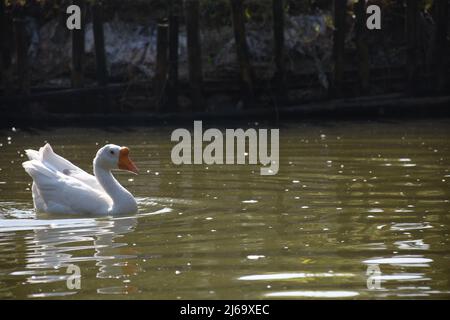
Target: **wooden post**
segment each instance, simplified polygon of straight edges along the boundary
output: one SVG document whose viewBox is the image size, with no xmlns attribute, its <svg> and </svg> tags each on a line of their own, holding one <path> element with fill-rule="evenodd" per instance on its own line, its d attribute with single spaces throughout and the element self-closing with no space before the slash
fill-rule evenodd
<svg viewBox="0 0 450 320">
<path fill-rule="evenodd" d="M 102 86 L 107 85 L 108 81 L 108 77 L 106 57 L 105 48 L 104 31 L 103 26 L 103 20 L 102 5 L 98 3 L 94 3 L 92 6 L 92 10 L 93 28 L 95 47 L 96 67 L 96 71 L 98 84 Z"/>
<path fill-rule="evenodd" d="M 439 0 L 435 2 L 436 24 L 436 29 L 434 41 L 434 54 L 433 60 L 435 79 L 435 85 L 436 93 L 444 93 L 447 88 L 449 80 L 448 76 L 449 62 L 448 58 L 449 54 L 448 40 L 447 38 L 449 13 L 448 15 L 449 5 L 447 0 Z"/>
<path fill-rule="evenodd" d="M 244 14 L 243 0 L 230 0 L 231 6 L 233 26 L 238 60 L 240 65 L 240 70 L 242 86 L 243 101 L 246 106 L 250 106 L 254 104 L 255 100 L 253 78 L 253 71 L 250 62 L 249 51 L 246 39 L 246 34 Z"/>
<path fill-rule="evenodd" d="M 191 93 L 191 98 L 194 111 L 203 111 L 205 108 L 205 101 L 204 101 L 202 84 L 203 82 L 202 61 L 201 44 L 199 22 L 199 0 L 186 0 L 185 3 L 187 37 L 188 62 L 189 74 L 189 81 Z"/>
<path fill-rule="evenodd" d="M 81 29 L 77 30 L 77 29 L 72 30 L 72 68 L 71 72 L 72 80 L 72 87 L 77 88 L 83 87 L 83 74 L 84 70 L 83 66 L 84 62 L 85 46 L 85 25 L 84 20 L 85 16 L 85 12 L 84 0 L 74 0 L 72 3 L 79 6 L 81 10 Z"/>
<path fill-rule="evenodd" d="M 332 95 L 336 97 L 342 96 L 343 92 L 344 65 L 345 45 L 345 38 L 346 28 L 345 24 L 346 14 L 346 8 L 347 0 L 334 0 L 334 35 L 333 48 L 334 70 L 334 74 L 332 86 Z"/>
<path fill-rule="evenodd" d="M 5 2 L 4 0 L 0 0 L 0 84 L 4 84 L 5 72 L 5 55 L 7 46 L 6 45 L 6 13 Z"/>
<path fill-rule="evenodd" d="M 419 0 L 408 0 L 407 3 L 406 17 L 407 47 L 407 83 L 406 90 L 407 94 L 411 95 L 415 95 L 417 93 L 418 75 L 418 51 L 419 47 L 418 42 L 418 35 L 419 13 Z"/>
<path fill-rule="evenodd" d="M 179 10 L 177 0 L 171 0 L 169 10 L 169 60 L 168 83 L 168 98 L 167 105 L 168 111 L 172 111 L 177 109 L 178 105 L 178 78 L 179 74 L 178 69 L 178 62 L 179 40 L 179 19 L 178 15 Z"/>
<path fill-rule="evenodd" d="M 285 38 L 284 33 L 285 23 L 284 0 L 273 0 L 273 19 L 274 41 L 275 62 L 276 66 L 275 82 L 277 91 L 277 100 L 282 103 L 286 102 L 287 98 L 287 93 L 286 68 L 285 43 Z"/>
<path fill-rule="evenodd" d="M 28 62 L 28 43 L 25 24 L 25 20 L 17 18 L 13 20 L 14 25 L 14 29 L 16 49 L 16 59 L 18 79 L 18 92 L 22 94 L 30 94 L 30 82 Z"/>
<path fill-rule="evenodd" d="M 156 64 L 154 80 L 154 94 L 156 98 L 157 109 L 160 110 L 164 105 L 166 101 L 165 94 L 167 82 L 168 58 L 168 27 L 167 23 L 159 23 L 157 31 L 157 49 Z"/>
<path fill-rule="evenodd" d="M 366 12 L 366 0 L 358 0 L 354 7 L 354 11 L 356 15 L 356 41 L 358 56 L 358 66 L 359 84 L 359 88 L 360 94 L 366 95 L 369 91 L 370 77 L 369 52 L 367 42 Z"/>
<path fill-rule="evenodd" d="M 11 34 L 13 33 L 12 26 L 12 20 L 10 15 L 6 11 L 5 4 L 5 0 L 0 0 L 0 73 L 0 82 L 3 86 L 5 95 L 10 94 L 11 92 L 11 67 L 12 63 L 11 42 Z"/>
</svg>

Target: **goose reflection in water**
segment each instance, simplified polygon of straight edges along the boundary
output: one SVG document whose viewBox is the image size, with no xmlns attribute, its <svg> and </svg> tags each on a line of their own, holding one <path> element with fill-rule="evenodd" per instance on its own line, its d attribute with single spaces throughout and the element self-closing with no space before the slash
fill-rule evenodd
<svg viewBox="0 0 450 320">
<path fill-rule="evenodd" d="M 81 282 L 83 288 L 83 271 L 92 272 L 86 262 L 95 261 L 96 271 L 96 278 L 108 278 L 121 279 L 139 273 L 139 266 L 127 262 L 137 257 L 138 251 L 124 240 L 118 240 L 126 234 L 135 230 L 138 222 L 136 217 L 121 217 L 106 219 L 73 219 L 51 220 L 7 220 L 8 225 L 2 225 L 0 229 L 12 231 L 15 223 L 22 231 L 25 225 L 33 231 L 25 237 L 25 244 L 28 249 L 25 255 L 25 265 L 23 271 L 16 271 L 11 275 L 20 276 L 26 276 L 26 282 L 31 284 L 58 283 L 57 292 L 32 294 L 28 297 L 56 296 L 73 294 L 77 292 L 67 290 L 66 283 L 72 273 L 66 273 L 68 267 L 74 265 L 79 267 L 81 272 Z M 79 254 L 87 250 L 94 250 L 94 254 L 87 253 L 83 256 Z M 60 287 L 64 288 L 62 293 Z M 98 289 L 100 294 L 102 289 Z"/>
</svg>

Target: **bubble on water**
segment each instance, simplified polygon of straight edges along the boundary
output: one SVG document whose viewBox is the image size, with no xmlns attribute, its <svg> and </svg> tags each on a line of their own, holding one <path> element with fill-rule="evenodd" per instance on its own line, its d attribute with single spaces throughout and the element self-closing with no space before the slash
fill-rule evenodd
<svg viewBox="0 0 450 320">
<path fill-rule="evenodd" d="M 159 174 L 159 172 L 155 172 L 155 175 L 158 176 Z"/>
<path fill-rule="evenodd" d="M 177 270 L 175 272 L 176 276 L 177 275 L 181 274 L 181 271 Z"/>
<path fill-rule="evenodd" d="M 7 138 L 8 141 L 11 141 L 12 139 L 9 135 Z"/>
<path fill-rule="evenodd" d="M 135 179 L 132 178 L 128 179 L 128 182 L 133 182 L 134 180 Z"/>
<path fill-rule="evenodd" d="M 301 182 L 298 180 L 292 180 L 292 183 L 297 184 Z"/>
</svg>

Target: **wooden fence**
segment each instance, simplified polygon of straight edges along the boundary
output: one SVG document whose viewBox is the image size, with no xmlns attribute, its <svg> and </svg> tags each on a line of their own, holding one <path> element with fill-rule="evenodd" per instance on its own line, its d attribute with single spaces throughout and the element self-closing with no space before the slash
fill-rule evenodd
<svg viewBox="0 0 450 320">
<path fill-rule="evenodd" d="M 199 0 L 188 0 L 182 1 L 170 0 L 170 8 L 167 19 L 160 21 L 157 28 L 157 50 L 155 74 L 149 81 L 160 112 L 171 112 L 177 110 L 178 95 L 183 91 L 187 91 L 196 112 L 206 109 L 205 90 L 212 85 L 205 83 L 203 74 Z M 30 82 L 24 21 L 19 18 L 13 18 L 5 11 L 5 2 L 1 0 L 0 5 L 0 66 L 3 96 L 8 101 L 15 97 L 20 97 L 25 100 L 37 94 L 30 86 Z M 99 3 L 90 4 L 85 0 L 74 0 L 73 3 L 79 5 L 83 13 L 91 9 L 95 47 L 96 76 L 99 88 L 84 90 L 85 36 L 84 28 L 72 31 L 72 56 L 71 71 L 72 89 L 65 92 L 72 94 L 91 92 L 111 92 L 114 87 L 109 81 L 103 24 L 103 6 Z M 241 99 L 246 107 L 253 107 L 257 102 L 257 93 L 259 85 L 252 64 L 247 41 L 244 7 L 244 0 L 229 0 L 240 75 L 239 88 Z M 273 38 L 275 71 L 273 82 L 276 105 L 283 105 L 289 103 L 289 89 L 293 87 L 301 87 L 301 83 L 296 86 L 292 82 L 302 80 L 290 78 L 287 73 L 285 39 L 285 0 L 273 0 Z M 333 68 L 329 78 L 331 82 L 329 96 L 335 98 L 343 97 L 349 80 L 346 68 L 350 62 L 346 60 L 345 38 L 348 31 L 347 20 L 347 0 L 334 0 L 333 10 L 334 22 Z M 432 70 L 433 94 L 445 94 L 449 84 L 448 12 L 449 8 L 447 0 L 436 2 L 436 24 L 433 42 Z M 408 0 L 406 11 L 406 31 L 407 55 L 406 68 L 403 80 L 405 95 L 414 96 L 419 93 L 418 86 L 421 74 L 418 58 L 419 42 L 419 0 Z M 366 27 L 366 0 L 357 0 L 354 7 L 356 36 L 357 72 L 351 75 L 360 95 L 366 95 L 369 91 L 370 84 L 375 82 L 374 70 L 370 68 L 367 37 L 369 31 Z M 188 70 L 189 74 L 187 85 L 179 80 L 178 61 L 179 26 L 182 14 L 186 23 L 187 39 Z M 12 71 L 12 58 L 15 54 L 17 69 Z M 15 48 L 10 47 L 11 35 L 14 35 Z M 46 96 L 61 94 L 56 92 L 46 92 Z M 85 22 L 85 14 L 82 15 L 82 27 Z"/>
</svg>

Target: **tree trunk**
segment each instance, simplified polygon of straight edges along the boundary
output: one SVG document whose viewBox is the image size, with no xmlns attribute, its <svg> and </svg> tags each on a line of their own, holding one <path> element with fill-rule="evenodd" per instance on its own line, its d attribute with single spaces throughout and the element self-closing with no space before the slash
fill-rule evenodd
<svg viewBox="0 0 450 320">
<path fill-rule="evenodd" d="M 178 79 L 179 75 L 178 66 L 179 36 L 179 26 L 178 5 L 173 2 L 177 2 L 176 0 L 172 0 L 170 4 L 169 23 L 169 60 L 168 83 L 168 100 L 167 107 L 169 111 L 177 110 L 178 105 Z"/>
<path fill-rule="evenodd" d="M 342 96 L 343 92 L 344 67 L 345 41 L 346 25 L 345 27 L 346 12 L 346 8 L 347 0 L 334 0 L 334 28 L 335 26 L 334 35 L 333 49 L 334 71 L 334 75 L 332 87 L 332 95 L 336 97 Z"/>
<path fill-rule="evenodd" d="M 406 17 L 407 45 L 407 89 L 406 87 L 407 94 L 412 95 L 412 96 L 417 94 L 418 84 L 418 53 L 419 49 L 418 40 L 419 9 L 418 4 L 419 0 L 409 0 L 407 3 Z"/>
<path fill-rule="evenodd" d="M 189 80 L 193 110 L 198 111 L 203 111 L 205 108 L 205 103 L 203 95 L 203 83 L 202 60 L 201 43 L 199 23 L 199 0 L 186 0 L 185 3 L 186 18 L 187 40 L 188 60 L 189 76 Z"/>
<path fill-rule="evenodd" d="M 11 35 L 13 34 L 12 21 L 10 14 L 7 14 L 5 6 L 5 1 L 0 0 L 0 74 L 0 84 L 3 85 L 5 95 L 12 93 L 12 67 L 11 69 L 12 61 L 12 57 L 11 46 L 12 40 Z"/>
<path fill-rule="evenodd" d="M 436 1 L 436 18 L 435 16 L 436 24 L 436 29 L 434 41 L 434 56 L 433 60 L 434 68 L 436 93 L 443 93 L 446 91 L 449 81 L 448 68 L 449 70 L 449 61 L 448 57 L 449 55 L 448 38 L 447 40 L 448 32 L 448 25 L 449 13 L 448 15 L 449 6 L 447 0 Z"/>
<path fill-rule="evenodd" d="M 28 63 L 28 41 L 26 32 L 25 21 L 22 19 L 14 19 L 14 29 L 16 48 L 16 58 L 18 81 L 18 92 L 25 95 L 30 93 L 30 77 Z"/>
<path fill-rule="evenodd" d="M 273 0 L 273 19 L 274 41 L 274 45 L 275 59 L 276 69 L 275 80 L 277 95 L 277 101 L 282 104 L 286 103 L 287 97 L 286 70 L 285 40 L 284 33 L 285 23 L 284 0 Z"/>
<path fill-rule="evenodd" d="M 231 4 L 233 26 L 238 60 L 240 66 L 240 70 L 242 86 L 242 92 L 244 104 L 247 106 L 253 105 L 255 101 L 253 78 L 254 80 L 253 71 L 250 62 L 249 52 L 246 37 L 244 14 L 243 0 L 230 0 Z"/>
<path fill-rule="evenodd" d="M 74 0 L 72 3 L 79 6 L 81 10 L 81 29 L 76 29 L 72 30 L 72 87 L 77 88 L 83 87 L 84 60 L 85 48 L 85 25 L 84 21 L 85 17 L 85 5 L 84 0 Z"/>
<path fill-rule="evenodd" d="M 157 109 L 161 110 L 164 105 L 166 101 L 166 96 L 165 94 L 167 82 L 168 58 L 168 27 L 167 23 L 159 23 L 157 31 L 157 50 L 156 65 L 154 81 L 154 94 L 156 98 Z"/>
<path fill-rule="evenodd" d="M 355 3 L 356 25 L 356 41 L 358 56 L 358 64 L 359 84 L 359 88 L 360 94 L 366 95 L 369 91 L 370 77 L 369 52 L 367 42 L 366 13 L 366 0 L 359 0 Z"/>
<path fill-rule="evenodd" d="M 103 23 L 103 9 L 101 4 L 95 3 L 92 7 L 93 30 L 94 36 L 95 47 L 96 67 L 97 80 L 99 85 L 102 86 L 106 85 L 108 82 L 107 61 L 106 60 L 105 45 Z"/>
</svg>

